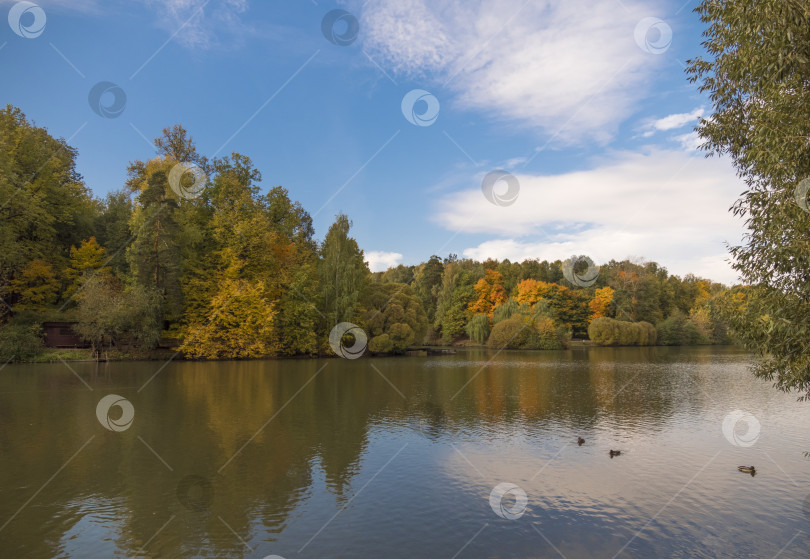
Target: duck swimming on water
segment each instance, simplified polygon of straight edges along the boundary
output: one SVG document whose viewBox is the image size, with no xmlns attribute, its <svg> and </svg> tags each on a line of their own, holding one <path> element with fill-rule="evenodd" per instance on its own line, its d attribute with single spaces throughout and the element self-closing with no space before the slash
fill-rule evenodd
<svg viewBox="0 0 810 559">
<path fill-rule="evenodd" d="M 585 441 L 582 437 L 578 437 L 577 442 L 578 445 L 580 446 L 585 443 Z"/>
<path fill-rule="evenodd" d="M 621 451 L 619 450 L 612 450 L 612 448 L 609 452 L 611 458 L 615 456 L 617 456 L 621 455 Z"/>
<path fill-rule="evenodd" d="M 738 470 L 745 473 L 750 473 L 752 476 L 756 474 L 756 470 L 754 466 L 753 465 L 751 466 L 738 466 Z"/>
</svg>

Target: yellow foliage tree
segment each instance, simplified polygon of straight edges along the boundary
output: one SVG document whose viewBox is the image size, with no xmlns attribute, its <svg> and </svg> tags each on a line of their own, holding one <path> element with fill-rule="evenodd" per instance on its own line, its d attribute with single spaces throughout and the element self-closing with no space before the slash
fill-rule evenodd
<svg viewBox="0 0 810 559">
<path fill-rule="evenodd" d="M 608 286 L 602 288 L 596 289 L 595 294 L 589 303 L 589 307 L 591 312 L 590 320 L 603 317 L 605 316 L 608 308 L 612 301 L 615 290 Z"/>
<path fill-rule="evenodd" d="M 565 287 L 552 283 L 536 280 L 529 278 L 518 283 L 516 287 L 517 291 L 516 298 L 517 302 L 521 304 L 525 303 L 533 305 L 543 298 L 553 298 L 568 289 Z"/>
<path fill-rule="evenodd" d="M 701 280 L 696 283 L 696 294 L 695 299 L 693 304 L 693 308 L 701 308 L 710 300 L 712 296 L 709 290 L 710 288 L 710 282 L 705 280 Z"/>
<path fill-rule="evenodd" d="M 59 291 L 59 282 L 54 273 L 51 265 L 41 259 L 34 259 L 22 270 L 18 277 L 10 282 L 10 291 L 18 297 L 15 310 L 28 310 L 41 311 L 56 302 Z"/>
<path fill-rule="evenodd" d="M 90 277 L 105 276 L 111 273 L 111 267 L 105 266 L 106 262 L 106 250 L 99 244 L 93 236 L 82 242 L 78 248 L 74 246 L 70 248 L 70 265 L 65 271 L 65 276 L 72 281 L 65 294 L 68 297 L 73 296 Z"/>
<path fill-rule="evenodd" d="M 244 280 L 226 279 L 220 284 L 220 288 L 212 298 L 204 313 L 193 317 L 188 325 L 182 329 L 183 342 L 180 349 L 187 357 L 201 359 L 241 359 L 274 356 L 278 349 L 273 342 L 273 319 L 276 313 L 273 304 L 264 293 L 265 287 L 263 282 L 250 283 Z"/>
</svg>

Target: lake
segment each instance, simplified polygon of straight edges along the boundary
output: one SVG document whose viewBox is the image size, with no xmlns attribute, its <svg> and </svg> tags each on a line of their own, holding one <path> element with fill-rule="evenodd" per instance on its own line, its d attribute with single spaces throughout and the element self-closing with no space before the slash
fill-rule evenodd
<svg viewBox="0 0 810 559">
<path fill-rule="evenodd" d="M 810 406 L 750 375 L 751 355 L 736 348 L 599 348 L 538 352 L 472 350 L 447 356 L 231 362 L 138 362 L 8 365 L 0 371 L 0 548 L 1 557 L 244 557 L 323 558 L 440 557 L 451 558 L 729 557 L 806 558 L 810 527 L 810 436 Z M 756 465 L 756 476 L 737 471 L 738 465 Z"/>
</svg>

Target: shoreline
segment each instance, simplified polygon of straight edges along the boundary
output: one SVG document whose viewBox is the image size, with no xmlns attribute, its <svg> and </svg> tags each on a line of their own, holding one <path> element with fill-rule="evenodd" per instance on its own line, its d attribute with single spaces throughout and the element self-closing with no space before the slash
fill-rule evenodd
<svg viewBox="0 0 810 559">
<path fill-rule="evenodd" d="M 39 353 L 31 358 L 18 361 L 10 360 L 5 364 L 45 364 L 61 362 L 79 363 L 86 362 L 106 363 L 111 362 L 139 362 L 172 360 L 192 362 L 237 361 L 319 359 L 336 359 L 337 355 L 303 355 L 269 356 L 246 359 L 187 359 L 176 350 L 164 349 L 157 349 L 141 354 L 122 353 L 116 350 L 106 353 L 103 359 L 92 358 L 91 350 L 84 348 L 54 348 Z M 502 349 L 492 348 L 485 345 L 470 345 L 466 344 L 447 346 L 421 345 L 407 350 L 402 354 L 368 354 L 362 358 L 430 357 L 449 355 L 473 350 L 537 352 L 542 352 L 606 348 L 645 347 L 649 348 L 700 347 L 743 347 L 736 344 L 659 345 L 650 346 L 624 345 L 601 346 L 589 340 L 576 340 L 571 342 L 567 348 L 553 349 Z"/>
</svg>

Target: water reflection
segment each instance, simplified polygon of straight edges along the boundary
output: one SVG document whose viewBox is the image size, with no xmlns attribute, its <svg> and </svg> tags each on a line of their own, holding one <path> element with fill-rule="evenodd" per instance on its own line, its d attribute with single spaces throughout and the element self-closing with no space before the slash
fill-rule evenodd
<svg viewBox="0 0 810 559">
<path fill-rule="evenodd" d="M 805 429 L 809 408 L 749 377 L 747 354 L 731 349 L 600 348 L 586 351 L 469 353 L 433 358 L 172 363 L 147 383 L 162 363 L 70 364 L 93 390 L 62 365 L 8 366 L 0 375 L 0 526 L 0 555 L 36 557 L 178 557 L 351 556 L 453 556 L 465 545 L 463 557 L 556 556 L 555 547 L 568 558 L 600 556 L 703 556 L 773 555 L 800 530 L 810 527 L 801 510 L 810 478 L 801 451 L 810 448 Z M 723 417 L 734 408 L 750 409 L 763 423 L 761 439 L 753 449 L 733 448 L 719 432 Z M 122 433 L 105 430 L 94 414 L 97 401 L 110 392 L 127 398 L 136 409 L 132 426 Z M 526 513 L 515 521 L 494 516 L 488 501 L 492 488 L 502 481 L 516 484 L 529 495 Z M 737 472 L 735 466 L 755 461 L 767 467 L 754 478 Z M 798 557 L 803 535 L 779 557 Z M 610 461 L 609 448 L 621 449 L 623 454 Z"/>
</svg>

